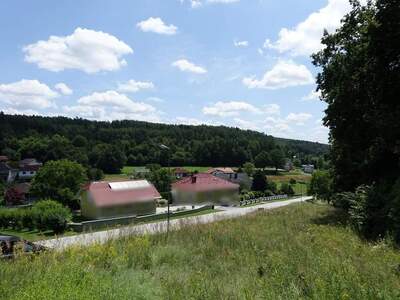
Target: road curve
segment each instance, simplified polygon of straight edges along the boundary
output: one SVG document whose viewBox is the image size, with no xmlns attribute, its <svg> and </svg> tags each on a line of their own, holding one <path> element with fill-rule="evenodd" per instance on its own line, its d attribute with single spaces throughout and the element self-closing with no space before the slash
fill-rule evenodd
<svg viewBox="0 0 400 300">
<path fill-rule="evenodd" d="M 50 249 L 61 250 L 71 246 L 86 246 L 97 243 L 104 243 L 109 240 L 132 235 L 153 234 L 167 231 L 167 221 L 158 221 L 160 222 L 149 223 L 138 225 L 134 225 L 108 230 L 82 234 L 77 235 L 46 240 L 35 242 Z M 195 224 L 202 224 L 214 222 L 226 219 L 235 218 L 254 212 L 260 209 L 273 209 L 308 200 L 313 197 L 299 197 L 293 199 L 262 204 L 248 207 L 226 208 L 222 211 L 214 213 L 171 220 L 170 223 L 170 230 L 176 230 L 184 226 Z"/>
</svg>

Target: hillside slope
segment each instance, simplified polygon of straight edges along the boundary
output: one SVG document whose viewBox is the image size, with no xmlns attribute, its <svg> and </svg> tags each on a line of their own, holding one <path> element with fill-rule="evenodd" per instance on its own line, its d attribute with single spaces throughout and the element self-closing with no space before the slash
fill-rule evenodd
<svg viewBox="0 0 400 300">
<path fill-rule="evenodd" d="M 341 224 L 340 214 L 330 206 L 304 203 L 272 211 L 206 225 L 193 226 L 171 233 L 168 239 L 163 235 L 133 237 L 83 249 L 75 248 L 63 253 L 49 253 L 33 258 L 22 258 L 12 263 L 0 261 L 0 293 L 3 299 L 241 299 L 297 299 L 301 298 L 324 299 L 395 299 L 400 297 L 400 282 L 399 271 L 400 253 L 384 243 L 373 245 L 363 242 L 350 230 Z"/>
</svg>

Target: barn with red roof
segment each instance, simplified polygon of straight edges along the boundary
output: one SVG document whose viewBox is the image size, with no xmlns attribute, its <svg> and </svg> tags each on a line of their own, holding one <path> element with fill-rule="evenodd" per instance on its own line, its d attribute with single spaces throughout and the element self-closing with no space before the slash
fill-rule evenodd
<svg viewBox="0 0 400 300">
<path fill-rule="evenodd" d="M 226 205 L 234 205 L 239 203 L 239 185 L 217 177 L 207 173 L 199 173 L 183 179 L 172 184 L 172 193 L 173 201 L 174 205 L 185 204 L 199 205 L 203 204 Z"/>
<path fill-rule="evenodd" d="M 104 181 L 96 182 L 92 182 L 88 187 L 81 200 L 81 204 L 82 216 L 92 219 L 98 219 L 114 217 L 137 215 L 144 215 L 156 213 L 156 201 L 162 197 L 153 185 L 146 180 L 131 180 L 133 181 L 109 182 Z"/>
</svg>

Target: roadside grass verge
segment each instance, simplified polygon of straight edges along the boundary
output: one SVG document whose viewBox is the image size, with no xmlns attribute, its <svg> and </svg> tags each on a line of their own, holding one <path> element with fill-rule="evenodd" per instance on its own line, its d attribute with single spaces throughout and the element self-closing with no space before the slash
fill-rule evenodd
<svg viewBox="0 0 400 300">
<path fill-rule="evenodd" d="M 265 211 L 239 218 L 203 225 L 192 225 L 170 233 L 167 240 L 165 234 L 123 238 L 100 245 L 96 245 L 85 248 L 72 248 L 64 252 L 51 252 L 35 257 L 22 257 L 13 261 L 0 261 L 0 294 L 3 299 L 398 299 L 400 295 L 400 252 L 394 249 L 389 242 L 383 241 L 373 244 L 363 241 L 347 227 L 340 212 L 329 206 L 320 204 L 302 203 L 269 211 Z"/>
</svg>

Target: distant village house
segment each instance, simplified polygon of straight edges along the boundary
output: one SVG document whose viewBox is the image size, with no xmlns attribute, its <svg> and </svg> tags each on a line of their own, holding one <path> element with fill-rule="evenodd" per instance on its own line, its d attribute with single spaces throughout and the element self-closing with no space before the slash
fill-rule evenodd
<svg viewBox="0 0 400 300">
<path fill-rule="evenodd" d="M 197 205 L 213 204 L 214 205 L 235 205 L 239 203 L 239 185 L 213 175 L 209 173 L 198 173 L 188 177 L 186 177 L 172 184 L 172 196 L 174 205 L 186 204 Z"/>
</svg>

